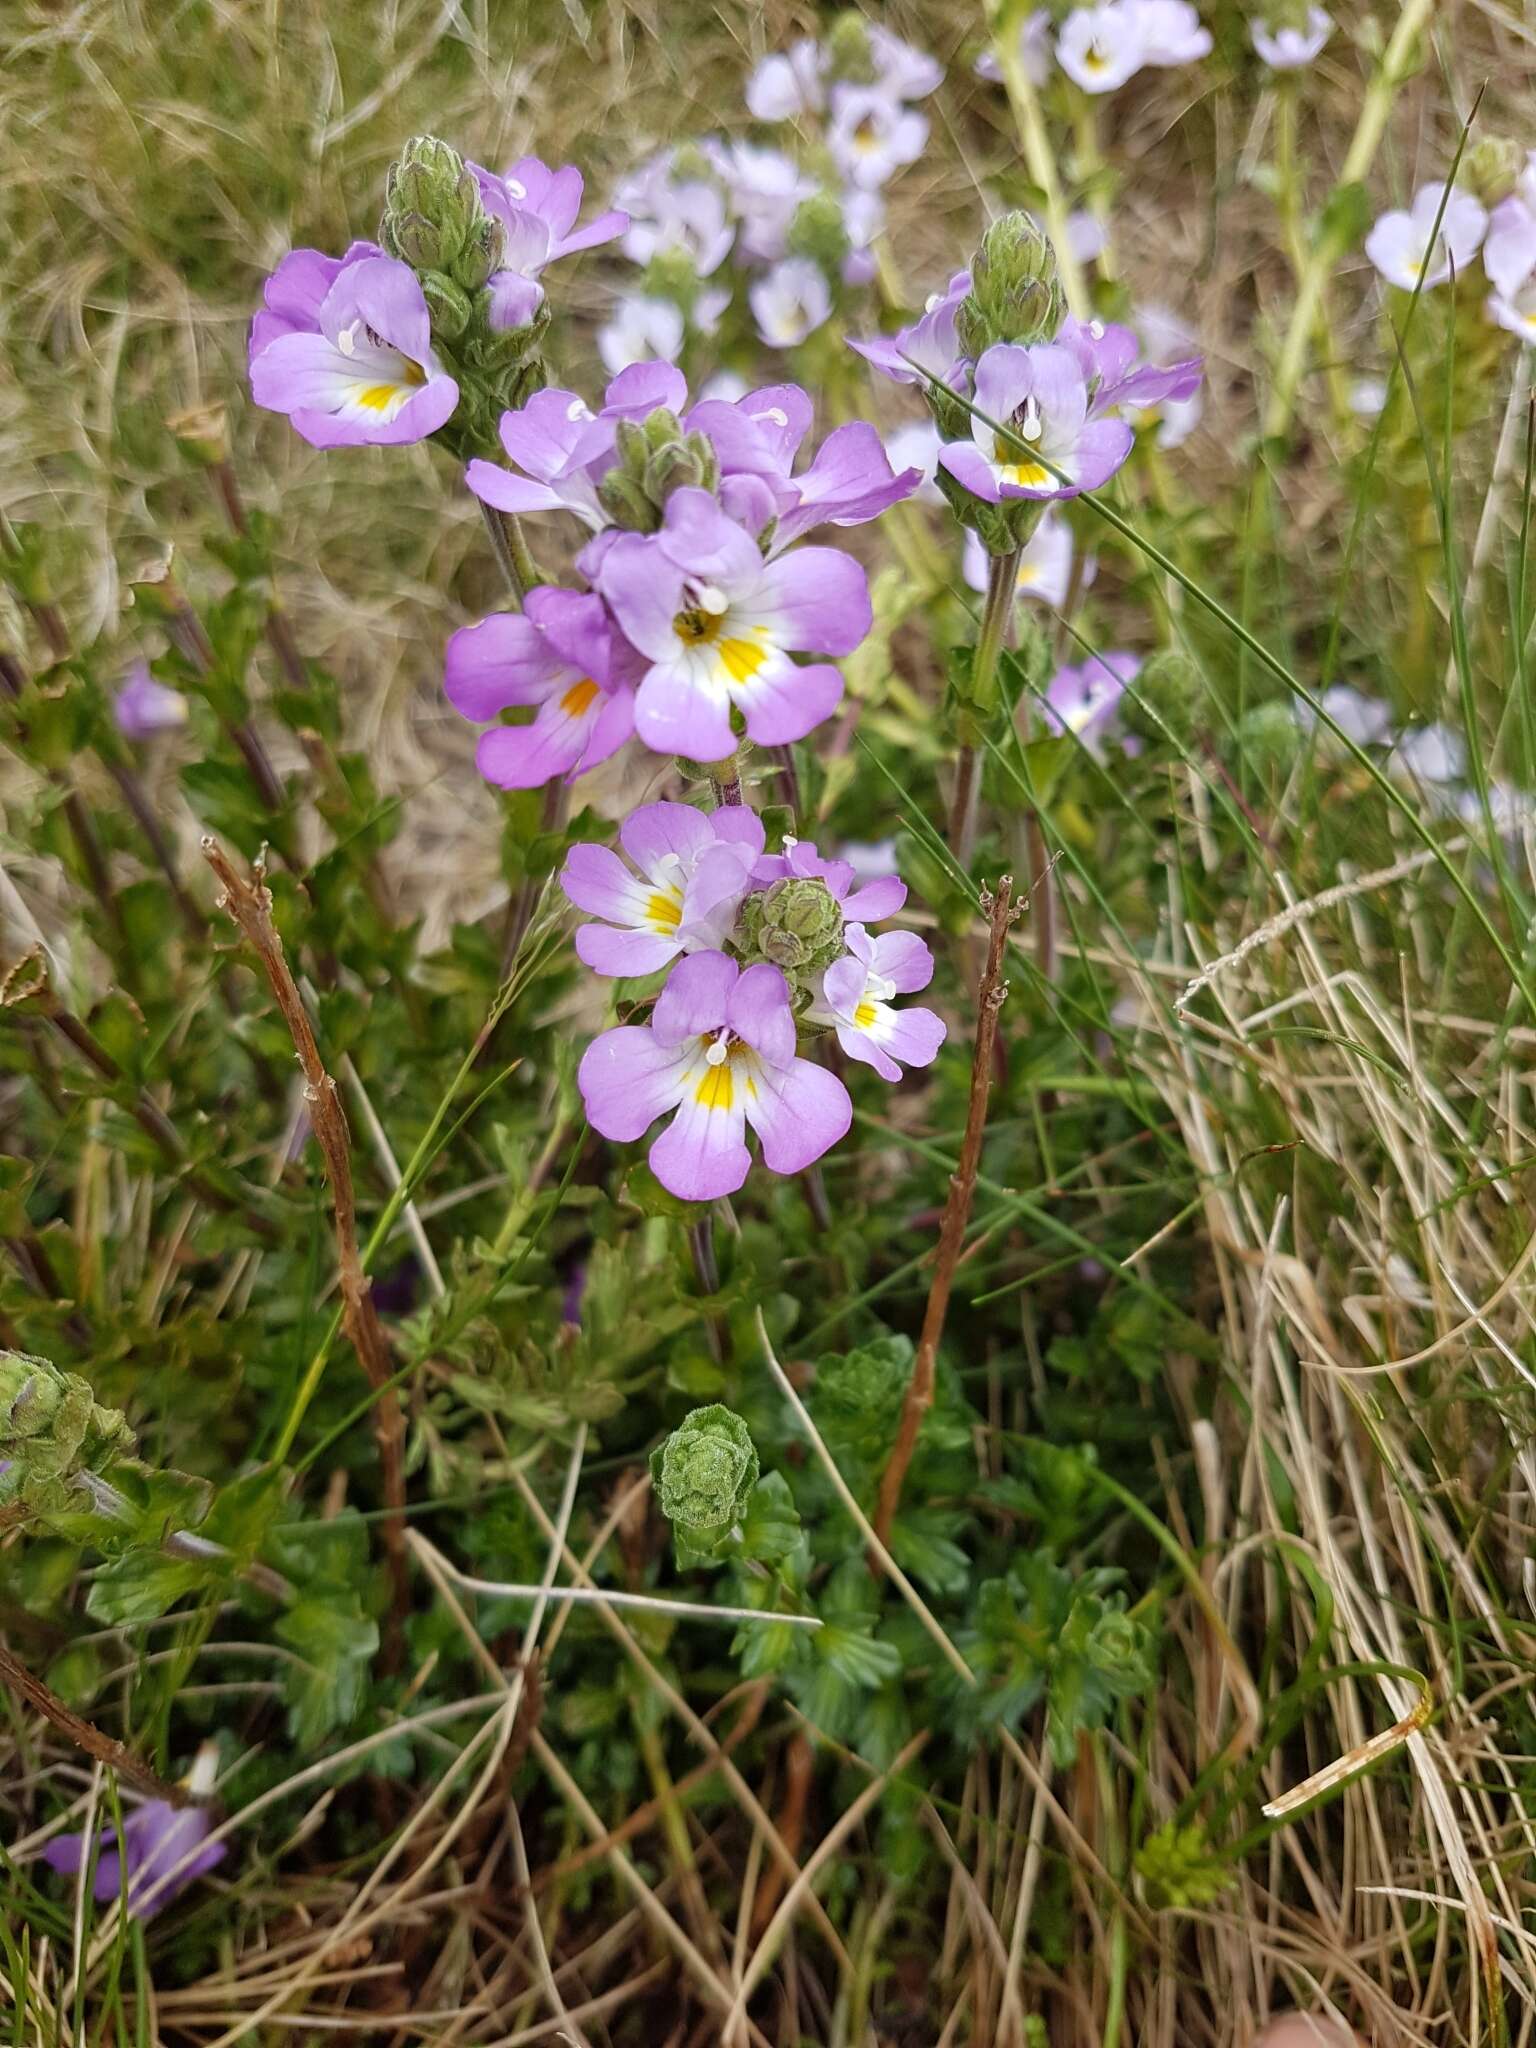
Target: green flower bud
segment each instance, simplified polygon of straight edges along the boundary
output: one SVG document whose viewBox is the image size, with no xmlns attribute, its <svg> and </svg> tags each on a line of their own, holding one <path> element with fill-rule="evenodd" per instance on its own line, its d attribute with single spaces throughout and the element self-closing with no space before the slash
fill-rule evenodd
<svg viewBox="0 0 1536 2048">
<path fill-rule="evenodd" d="M 790 876 L 747 898 L 738 919 L 741 942 L 748 955 L 773 962 L 789 977 L 807 984 L 842 954 L 844 923 L 841 907 L 822 879 Z"/>
<path fill-rule="evenodd" d="M 661 523 L 660 514 L 645 490 L 643 482 L 637 482 L 616 466 L 604 476 L 598 485 L 597 494 L 600 505 L 615 524 L 630 531 L 649 533 L 657 531 Z"/>
<path fill-rule="evenodd" d="M 694 450 L 679 441 L 668 444 L 654 453 L 646 464 L 643 480 L 644 493 L 653 503 L 663 504 L 674 489 L 702 486 L 705 472 L 703 464 Z"/>
<path fill-rule="evenodd" d="M 421 275 L 420 282 L 429 310 L 433 334 L 451 342 L 462 336 L 472 320 L 474 309 L 469 295 L 444 273 L 431 271 Z"/>
<path fill-rule="evenodd" d="M 122 1412 L 99 1405 L 87 1380 L 24 1353 L 0 1351 L 0 1462 L 0 1505 L 18 1502 L 37 1512 L 67 1506 L 73 1482 L 81 1471 L 106 1464 L 132 1450 L 134 1436 Z"/>
<path fill-rule="evenodd" d="M 1197 729 L 1203 692 L 1199 671 L 1186 655 L 1174 649 L 1161 649 L 1146 661 L 1135 682 L 1135 702 L 1129 694 L 1124 701 L 1123 719 L 1128 729 L 1147 739 L 1162 739 L 1170 734 L 1176 741 L 1189 742 Z"/>
<path fill-rule="evenodd" d="M 1055 254 L 1048 237 L 1029 214 L 1020 210 L 1002 216 L 988 227 L 972 260 L 972 289 L 957 312 L 957 332 L 964 354 L 975 357 L 996 343 L 1032 344 L 1051 340 L 1059 328 L 1066 310 Z"/>
<path fill-rule="evenodd" d="M 1289 704 L 1280 700 L 1255 706 L 1244 715 L 1236 729 L 1236 750 L 1238 755 L 1264 773 L 1279 775 L 1288 773 L 1295 761 L 1303 737 Z"/>
<path fill-rule="evenodd" d="M 475 293 L 484 287 L 495 272 L 502 267 L 505 250 L 505 232 L 501 224 L 491 216 L 483 213 L 473 229 L 454 270 L 455 279 L 466 292 Z"/>
<path fill-rule="evenodd" d="M 677 148 L 672 160 L 671 183 L 695 182 L 713 183 L 716 173 L 708 158 L 696 143 L 686 142 Z"/>
<path fill-rule="evenodd" d="M 693 1411 L 651 1456 L 651 1471 L 660 1507 L 676 1530 L 698 1548 L 720 1542 L 743 1517 L 761 1468 L 747 1425 L 726 1406 L 715 1404 Z"/>
<path fill-rule="evenodd" d="M 825 39 L 828 73 L 834 81 L 866 85 L 873 83 L 876 75 L 874 54 L 865 20 L 857 10 L 851 8 L 841 13 L 833 22 Z"/>
<path fill-rule="evenodd" d="M 599 487 L 600 501 L 617 523 L 638 531 L 653 532 L 659 528 L 670 493 L 685 486 L 714 490 L 719 480 L 719 461 L 709 437 L 700 432 L 684 433 L 677 415 L 666 407 L 657 407 L 642 421 L 620 421 L 616 424 L 615 444 L 618 461 Z"/>
<path fill-rule="evenodd" d="M 1135 1868 L 1148 1905 L 1158 1911 L 1209 1907 L 1234 1881 L 1234 1871 L 1208 1841 L 1203 1821 L 1194 1820 L 1181 1827 L 1172 1821 L 1147 1838 L 1135 1854 Z"/>
<path fill-rule="evenodd" d="M 800 202 L 791 220 L 785 237 L 788 255 L 809 259 L 816 263 L 831 281 L 839 278 L 850 246 L 841 206 L 833 193 L 819 192 Z"/>
<path fill-rule="evenodd" d="M 700 280 L 693 257 L 685 249 L 673 248 L 659 251 L 651 260 L 644 273 L 644 289 L 647 295 L 673 301 L 686 315 L 691 312 L 700 290 Z"/>
<path fill-rule="evenodd" d="M 472 244 L 478 246 L 486 217 L 475 177 L 452 146 L 434 136 L 418 136 L 409 140 L 386 176 L 385 211 L 379 236 L 384 248 L 419 269 L 452 272 Z"/>
<path fill-rule="evenodd" d="M 1461 181 L 1488 207 L 1494 206 L 1513 192 L 1517 181 L 1525 168 L 1526 153 L 1513 139 L 1489 133 L 1469 146 L 1463 157 Z"/>
</svg>

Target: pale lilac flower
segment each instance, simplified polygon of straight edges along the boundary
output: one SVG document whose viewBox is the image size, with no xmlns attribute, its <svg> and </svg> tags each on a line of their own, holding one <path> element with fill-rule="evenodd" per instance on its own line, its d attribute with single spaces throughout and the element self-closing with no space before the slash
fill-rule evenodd
<svg viewBox="0 0 1536 2048">
<path fill-rule="evenodd" d="M 825 55 L 818 44 L 810 38 L 800 38 L 785 53 L 769 55 L 760 62 L 747 81 L 746 102 L 749 112 L 758 120 L 773 122 L 792 119 L 805 112 L 819 111 L 824 104 Z"/>
<path fill-rule="evenodd" d="M 828 283 L 818 264 L 806 258 L 790 258 L 777 264 L 749 288 L 748 297 L 760 338 L 770 347 L 785 348 L 796 346 L 826 321 L 832 309 Z"/>
<path fill-rule="evenodd" d="M 1308 8 L 1305 27 L 1281 23 L 1272 27 L 1265 19 L 1255 18 L 1250 21 L 1249 30 L 1253 47 L 1261 59 L 1273 70 L 1296 70 L 1310 65 L 1322 51 L 1332 34 L 1333 23 L 1327 12 L 1319 5 Z"/>
<path fill-rule="evenodd" d="M 343 264 L 316 310 L 314 328 L 297 327 L 274 336 L 267 327 L 260 347 L 253 332 L 250 366 L 252 393 L 257 405 L 289 415 L 296 431 L 311 444 L 323 448 L 362 444 L 398 445 L 422 440 L 446 423 L 457 403 L 458 387 L 432 350 L 429 313 L 419 282 L 407 264 L 385 256 L 365 256 Z"/>
<path fill-rule="evenodd" d="M 877 23 L 871 21 L 866 28 L 878 86 L 889 96 L 898 100 L 911 101 L 926 97 L 938 87 L 944 76 L 943 67 L 934 57 L 908 43 Z"/>
<path fill-rule="evenodd" d="M 1070 252 L 1080 265 L 1086 266 L 1095 262 L 1109 246 L 1108 224 L 1098 219 L 1089 209 L 1079 208 L 1069 213 L 1066 224 L 1066 238 Z"/>
<path fill-rule="evenodd" d="M 1431 785 L 1444 785 L 1462 778 L 1466 767 L 1466 748 L 1461 736 L 1443 723 L 1430 723 L 1411 728 L 1401 736 L 1392 756 L 1392 764 L 1402 769 L 1415 781 Z"/>
<path fill-rule="evenodd" d="M 1171 309 L 1155 304 L 1146 304 L 1135 314 L 1135 326 L 1148 367 L 1169 380 L 1163 396 L 1155 401 L 1142 401 L 1158 418 L 1157 446 L 1169 449 L 1182 445 L 1198 425 L 1204 411 L 1204 394 L 1200 387 L 1203 368 L 1202 358 L 1193 352 L 1196 337 L 1192 329 Z"/>
<path fill-rule="evenodd" d="M 1487 313 L 1496 323 L 1528 344 L 1536 345 L 1536 274 L 1528 277 L 1513 294 L 1493 293 L 1487 300 Z"/>
<path fill-rule="evenodd" d="M 1187 0 L 1118 0 L 1132 14 L 1140 41 L 1145 64 L 1160 67 L 1175 67 L 1203 59 L 1212 50 L 1212 36 L 1202 25 L 1196 8 Z"/>
<path fill-rule="evenodd" d="M 1320 700 L 1322 709 L 1346 737 L 1361 747 L 1386 745 L 1392 737 L 1394 720 L 1390 705 L 1344 684 L 1335 684 L 1324 690 Z M 1298 721 L 1308 730 L 1316 723 L 1308 706 L 1297 704 Z"/>
<path fill-rule="evenodd" d="M 751 263 L 777 263 L 785 254 L 787 233 L 799 204 L 816 190 L 815 183 L 782 151 L 737 140 L 727 144 L 712 139 L 702 147 L 726 185 L 731 210 L 739 224 L 736 246 L 738 255 Z"/>
<path fill-rule="evenodd" d="M 570 849 L 559 881 L 571 903 L 604 922 L 577 927 L 575 949 L 585 965 L 604 975 L 639 976 L 655 972 L 681 954 L 722 948 L 731 932 L 740 904 L 753 887 L 752 870 L 764 847 L 762 819 L 749 806 L 729 805 L 707 814 L 682 803 L 662 802 L 635 809 L 620 826 L 620 842 L 638 875 L 607 846 L 583 842 Z"/>
<path fill-rule="evenodd" d="M 882 436 L 886 456 L 893 471 L 917 471 L 920 480 L 911 493 L 915 501 L 939 505 L 945 502 L 936 482 L 940 439 L 937 427 L 931 419 L 905 423 Z"/>
<path fill-rule="evenodd" d="M 1142 360 L 1140 343 L 1130 327 L 1093 320 L 1085 324 L 1069 316 L 1059 328 L 1054 345 L 1070 351 L 1089 387 L 1092 418 L 1123 409 L 1141 411 L 1193 398 L 1204 374 L 1201 356 L 1176 354 L 1189 332 L 1172 316 L 1150 307 L 1141 320 L 1160 352 L 1174 355 L 1173 361 Z"/>
<path fill-rule="evenodd" d="M 882 186 L 900 168 L 915 161 L 922 154 L 930 130 L 927 118 L 876 87 L 834 86 L 826 138 L 829 151 L 842 176 L 853 186 L 866 189 Z"/>
<path fill-rule="evenodd" d="M 1388 385 L 1385 379 L 1374 377 L 1360 377 L 1351 384 L 1348 395 L 1349 408 L 1357 417 L 1374 419 L 1384 410 L 1388 395 Z"/>
<path fill-rule="evenodd" d="M 1536 269 L 1536 213 L 1517 190 L 1496 205 L 1490 214 L 1482 254 L 1483 266 L 1498 297 L 1511 300 Z"/>
<path fill-rule="evenodd" d="M 670 174 L 670 154 L 652 163 L 619 189 L 618 196 L 631 221 L 622 244 L 625 255 L 643 267 L 660 253 L 680 252 L 689 257 L 699 277 L 711 276 L 728 255 L 735 239 L 736 227 L 727 218 L 724 195 L 713 185 L 701 179 L 674 180 Z"/>
<path fill-rule="evenodd" d="M 1017 598 L 1041 602 L 1057 610 L 1063 606 L 1071 586 L 1074 543 L 1070 525 L 1050 506 L 1019 556 L 1015 585 Z M 963 565 L 965 580 L 971 588 L 982 592 L 988 587 L 990 560 L 977 534 L 967 529 Z M 1088 562 L 1081 580 L 1084 588 L 1093 580 L 1095 564 Z"/>
<path fill-rule="evenodd" d="M 622 1143 L 639 1139 L 660 1116 L 672 1119 L 650 1147 L 649 1163 L 659 1182 L 680 1199 L 706 1201 L 737 1191 L 751 1167 L 745 1136 L 748 1124 L 757 1133 L 765 1166 L 785 1175 L 804 1170 L 847 1133 L 853 1116 L 847 1090 L 829 1071 L 796 1055 L 796 1030 L 787 985 L 779 968 L 764 962 L 744 969 L 720 950 L 692 954 L 678 963 L 658 997 L 648 1026 L 622 1026 L 602 1034 L 587 1048 L 577 1073 L 590 1124 L 602 1135 Z"/>
<path fill-rule="evenodd" d="M 903 907 L 907 896 L 906 886 L 894 872 L 886 871 L 865 878 L 850 858 L 822 858 L 814 842 L 785 837 L 780 854 L 762 856 L 753 867 L 754 881 L 763 888 L 785 879 L 821 879 L 847 921 L 855 921 L 867 926 L 893 916 Z"/>
<path fill-rule="evenodd" d="M 207 1841 L 214 1819 L 206 1803 L 177 1807 L 164 1800 L 149 1800 L 134 1808 L 124 1819 L 121 1840 L 113 1827 L 101 1830 L 92 1890 L 96 1902 L 105 1904 L 123 1897 L 126 1867 L 126 1911 L 132 1919 L 147 1920 L 226 1857 L 227 1843 Z M 76 1877 L 88 1862 L 91 1845 L 87 1834 L 56 1835 L 43 1849 L 43 1860 L 58 1873 Z M 185 1783 L 196 1799 L 205 1799 L 213 1786 L 218 1754 L 211 1743 L 200 1750 Z"/>
<path fill-rule="evenodd" d="M 536 717 L 527 725 L 490 727 L 477 742 L 476 763 L 487 780 L 503 788 L 533 788 L 560 776 L 574 777 L 612 755 L 634 729 L 635 683 L 644 666 L 616 633 L 601 601 L 593 594 L 543 586 L 529 593 L 522 614 L 496 614 L 451 635 L 446 652 L 445 687 L 451 704 L 466 718 L 480 724 L 513 707 L 537 706 Z"/>
<path fill-rule="evenodd" d="M 1420 287 L 1431 289 L 1464 272 L 1477 252 L 1487 224 L 1487 214 L 1478 200 L 1469 193 L 1434 182 L 1420 188 L 1409 210 L 1388 211 L 1377 220 L 1365 241 L 1366 256 L 1389 283 L 1410 292 Z"/>
<path fill-rule="evenodd" d="M 1017 31 L 1018 60 L 1026 78 L 1037 88 L 1045 83 L 1050 73 L 1052 58 L 1051 36 L 1052 18 L 1049 8 L 1039 7 L 1026 16 Z M 1001 82 L 1004 74 L 1001 64 L 994 50 L 989 47 L 975 62 L 974 69 L 977 75 L 991 82 Z"/>
<path fill-rule="evenodd" d="M 320 307 L 345 265 L 365 257 L 382 257 L 385 252 L 375 242 L 355 241 L 342 258 L 333 258 L 313 249 L 301 248 L 290 251 L 266 280 L 263 289 L 263 309 L 254 315 L 250 337 L 250 351 L 253 358 L 281 334 L 318 332 Z"/>
<path fill-rule="evenodd" d="M 1118 711 L 1127 686 L 1135 681 L 1143 663 L 1138 656 L 1124 650 L 1113 650 L 1058 669 L 1040 700 L 1045 719 L 1057 732 L 1074 735 L 1090 748 L 1103 738 Z"/>
<path fill-rule="evenodd" d="M 180 693 L 154 679 L 145 661 L 139 660 L 132 665 L 114 700 L 113 713 L 118 730 L 130 741 L 142 742 L 184 726 L 190 713 L 186 700 Z"/>
<path fill-rule="evenodd" d="M 597 481 L 611 464 L 614 441 L 613 418 L 598 418 L 584 400 L 571 391 L 551 388 L 536 393 L 523 408 L 502 412 L 498 434 L 506 453 L 524 475 L 477 457 L 468 464 L 465 477 L 470 489 L 487 503 L 515 515 L 560 509 L 571 511 L 595 530 L 607 523 L 596 496 Z"/>
<path fill-rule="evenodd" d="M 885 203 L 882 193 L 872 189 L 849 188 L 841 194 L 840 205 L 849 247 L 841 266 L 842 283 L 854 287 L 861 287 L 872 282 L 877 274 L 877 266 L 873 245 L 885 222 Z"/>
<path fill-rule="evenodd" d="M 1056 55 L 1060 67 L 1081 89 L 1094 94 L 1110 93 L 1125 84 L 1149 61 L 1135 11 L 1122 0 L 1102 0 L 1102 4 L 1076 8 L 1066 17 L 1057 36 Z"/>
<path fill-rule="evenodd" d="M 943 292 L 931 296 L 920 319 L 890 336 L 877 336 L 862 340 L 849 338 L 849 345 L 889 378 L 900 383 L 925 383 L 928 377 L 953 386 L 964 359 L 958 339 L 956 321 L 959 308 L 971 289 L 970 271 L 956 272 Z"/>
<path fill-rule="evenodd" d="M 599 329 L 597 339 L 599 353 L 605 368 L 614 374 L 638 362 L 650 360 L 675 361 L 682 349 L 687 327 L 681 310 L 674 302 L 646 294 L 630 293 L 620 299 L 612 319 Z"/>
<path fill-rule="evenodd" d="M 846 554 L 824 547 L 804 547 L 767 562 L 749 533 L 726 517 L 716 499 L 700 489 L 679 489 L 669 498 L 662 528 L 656 535 L 619 534 L 593 565 L 593 577 L 623 633 L 648 662 L 635 703 L 636 731 L 652 750 L 713 762 L 735 752 L 732 708 L 742 713 L 749 738 L 768 746 L 801 739 L 834 710 L 843 692 L 842 676 L 828 661 L 798 666 L 792 653 L 848 654 L 863 640 L 873 620 L 863 567 Z"/>
<path fill-rule="evenodd" d="M 605 212 L 580 229 L 574 227 L 582 201 L 584 181 L 581 172 L 571 164 L 554 170 L 535 156 L 520 158 L 501 177 L 472 162 L 468 167 L 476 179 L 485 211 L 501 223 L 504 231 L 503 269 L 491 280 L 493 326 L 513 328 L 530 321 L 545 296 L 539 277 L 550 261 L 615 240 L 628 226 L 628 215 L 618 209 Z"/>
<path fill-rule="evenodd" d="M 896 1008 L 891 998 L 925 989 L 932 977 L 934 965 L 930 948 L 912 932 L 901 931 L 872 936 L 861 922 L 849 923 L 844 930 L 848 953 L 825 970 L 818 995 L 807 1012 L 807 1021 L 832 1026 L 846 1055 L 869 1065 L 889 1083 L 901 1080 L 902 1066 L 921 1067 L 932 1063 L 947 1034 L 943 1020 L 927 1007 Z"/>
<path fill-rule="evenodd" d="M 971 441 L 945 444 L 939 457 L 943 467 L 974 495 L 994 504 L 1012 498 L 1061 498 L 1099 487 L 1124 463 L 1134 442 L 1133 430 L 1121 420 L 1090 417 L 1088 384 L 1071 349 L 1051 344 L 1028 347 L 1001 343 L 986 350 L 977 363 Z M 1004 435 L 988 423 L 994 419 L 1013 436 Z"/>
</svg>

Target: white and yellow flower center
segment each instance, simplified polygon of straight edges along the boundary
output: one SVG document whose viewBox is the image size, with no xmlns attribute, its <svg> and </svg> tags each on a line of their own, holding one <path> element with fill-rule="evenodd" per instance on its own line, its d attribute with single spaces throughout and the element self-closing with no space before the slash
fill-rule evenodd
<svg viewBox="0 0 1536 2048">
<path fill-rule="evenodd" d="M 601 692 L 599 684 L 590 678 L 582 678 L 564 691 L 560 699 L 560 708 L 570 719 L 580 719 L 586 715 Z"/>
<path fill-rule="evenodd" d="M 701 585 L 693 592 L 693 602 L 674 616 L 673 629 L 677 638 L 690 650 L 708 648 L 730 687 L 749 684 L 774 652 L 767 640 L 767 627 L 758 624 L 737 632 L 730 630 L 729 603 L 722 592 L 712 585 Z"/>
<path fill-rule="evenodd" d="M 694 1102 L 708 1111 L 731 1111 L 735 1105 L 738 1081 L 748 1096 L 756 1100 L 758 1090 L 752 1073 L 757 1061 L 750 1047 L 732 1036 L 728 1027 L 722 1027 L 717 1033 L 701 1035 L 705 1065 L 694 1086 Z"/>
</svg>

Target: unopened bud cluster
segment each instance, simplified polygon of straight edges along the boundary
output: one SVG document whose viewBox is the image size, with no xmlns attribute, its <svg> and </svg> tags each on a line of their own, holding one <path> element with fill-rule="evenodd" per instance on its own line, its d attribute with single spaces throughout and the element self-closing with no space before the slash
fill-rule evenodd
<svg viewBox="0 0 1536 2048">
<path fill-rule="evenodd" d="M 11 1350 L 0 1353 L 0 1505 L 18 1505 L 34 1513 L 58 1512 L 69 1505 L 82 1477 L 132 1451 L 134 1435 L 122 1412 L 99 1405 L 88 1382 L 39 1358 Z"/>
<path fill-rule="evenodd" d="M 602 508 L 618 527 L 650 534 L 660 529 L 670 494 L 683 487 L 716 490 L 720 476 L 719 460 L 710 438 L 701 431 L 685 432 L 675 412 L 659 406 L 642 421 L 621 420 L 617 423 L 615 437 L 617 461 L 599 482 L 598 497 Z"/>
<path fill-rule="evenodd" d="M 747 898 L 739 915 L 738 932 L 743 957 L 766 960 L 783 971 L 797 1009 L 810 1000 L 819 977 L 844 951 L 844 917 L 839 903 L 822 879 L 790 876 Z"/>
</svg>

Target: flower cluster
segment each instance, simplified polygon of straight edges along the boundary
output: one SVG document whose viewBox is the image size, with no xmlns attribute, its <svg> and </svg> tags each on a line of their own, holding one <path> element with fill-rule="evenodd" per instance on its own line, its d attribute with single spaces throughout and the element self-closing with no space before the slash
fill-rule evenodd
<svg viewBox="0 0 1536 2048">
<path fill-rule="evenodd" d="M 465 161 L 443 141 L 423 136 L 411 142 L 389 172 L 380 240 L 355 242 L 340 259 L 312 249 L 293 249 L 270 276 L 248 340 L 252 392 L 257 404 L 289 416 L 298 434 L 317 447 L 407 444 L 451 429 L 450 444 L 465 450 L 487 443 L 500 407 L 519 402 L 544 381 L 537 345 L 549 317 L 540 273 L 555 259 L 613 240 L 627 223 L 614 211 L 577 230 L 584 180 L 573 166 L 552 170 L 537 158 L 522 158 L 501 177 Z"/>
<path fill-rule="evenodd" d="M 578 1075 L 588 1117 L 600 1134 L 618 1141 L 638 1140 L 663 1116 L 670 1121 L 649 1147 L 649 1165 L 665 1187 L 683 1200 L 709 1200 L 740 1188 L 749 1168 L 747 1128 L 756 1133 L 765 1165 L 783 1175 L 805 1169 L 846 1133 L 852 1114 L 847 1090 L 832 1072 L 798 1050 L 802 1031 L 832 1032 L 847 1057 L 870 1065 L 887 1081 L 933 1060 L 946 1034 L 942 1019 L 924 1007 L 897 1008 L 893 998 L 924 989 L 934 971 L 931 952 L 913 932 L 870 930 L 902 908 L 907 889 L 893 874 L 859 885 L 850 862 L 823 859 L 812 844 L 789 839 L 776 854 L 766 854 L 763 820 L 752 810 L 731 804 L 711 813 L 666 801 L 633 811 L 619 830 L 624 857 L 597 843 L 573 846 L 560 879 L 568 899 L 591 919 L 575 935 L 580 959 L 600 975 L 634 976 L 669 970 L 646 1022 L 608 1029 L 586 1049 Z"/>
<path fill-rule="evenodd" d="M 931 92 L 944 75 L 936 61 L 850 10 L 820 43 L 806 39 L 760 63 L 746 86 L 747 110 L 761 123 L 796 124 L 792 147 L 713 136 L 659 153 L 619 187 L 615 197 L 630 219 L 623 252 L 646 273 L 638 289 L 625 295 L 599 335 L 600 353 L 611 372 L 648 357 L 677 361 L 689 332 L 714 336 L 736 301 L 735 280 L 745 283 L 745 308 L 761 343 L 776 349 L 796 348 L 842 307 L 847 289 L 866 286 L 876 273 L 872 244 L 884 221 L 883 187 L 897 171 L 919 159 L 928 138 L 928 119 L 911 104 Z"/>
<path fill-rule="evenodd" d="M 1189 0 L 1100 0 L 1100 4 L 1073 8 L 1056 27 L 1050 9 L 1039 7 L 1026 17 L 1018 31 L 1017 55 L 1027 77 L 1037 86 L 1047 82 L 1053 63 L 1082 90 L 1097 96 L 1118 90 L 1144 69 L 1176 67 L 1203 59 L 1212 49 L 1212 39 Z M 995 55 L 988 51 L 975 65 L 980 76 L 1000 79 L 1002 70 Z"/>
<path fill-rule="evenodd" d="M 988 229 L 971 270 L 957 273 L 914 324 L 889 337 L 851 343 L 878 369 L 898 382 L 921 385 L 940 437 L 935 478 L 959 517 L 994 555 L 1012 552 L 1033 532 L 1041 502 L 1068 498 L 1101 485 L 1125 462 L 1135 439 L 1128 419 L 1160 404 L 1189 402 L 1198 388 L 1203 365 L 1196 355 L 1158 365 L 1142 360 L 1137 335 L 1129 328 L 1065 316 L 1049 242 L 1026 214 L 1005 215 Z"/>
<path fill-rule="evenodd" d="M 682 374 L 666 363 L 634 365 L 614 379 L 596 413 L 575 392 L 548 388 L 502 418 L 499 437 L 512 468 L 477 459 L 468 465 L 468 484 L 488 505 L 511 515 L 569 512 L 593 533 L 576 560 L 587 590 L 537 588 L 518 615 L 496 615 L 453 635 L 447 651 L 446 688 L 457 710 L 479 723 L 515 707 L 537 706 L 532 724 L 497 727 L 483 736 L 478 757 L 482 772 L 502 787 L 528 787 L 595 766 L 635 732 L 648 747 L 703 762 L 726 761 L 742 739 L 778 745 L 802 738 L 834 709 L 844 686 L 831 658 L 853 652 L 869 630 L 872 611 L 863 567 L 839 549 L 792 545 L 819 524 L 851 525 L 874 517 L 917 486 L 917 471 L 894 474 L 874 428 L 855 421 L 833 431 L 804 470 L 793 467 L 811 424 L 811 400 L 797 385 L 769 387 L 736 400 L 689 401 Z"/>
</svg>

